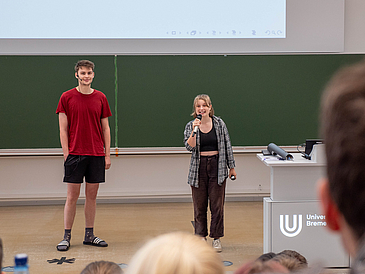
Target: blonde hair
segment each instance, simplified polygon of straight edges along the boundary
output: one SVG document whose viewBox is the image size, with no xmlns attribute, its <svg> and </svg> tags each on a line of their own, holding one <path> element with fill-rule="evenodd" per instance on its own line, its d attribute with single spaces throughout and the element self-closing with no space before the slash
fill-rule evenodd
<svg viewBox="0 0 365 274">
<path fill-rule="evenodd" d="M 213 117 L 214 113 L 214 111 L 211 100 L 209 96 L 205 94 L 201 94 L 196 96 L 193 102 L 193 111 L 191 115 L 191 117 L 192 115 L 195 119 L 197 116 L 195 109 L 195 108 L 199 100 L 202 100 L 206 103 L 208 107 L 212 106 L 210 111 L 209 114 L 210 117 Z"/>
<path fill-rule="evenodd" d="M 278 255 L 271 259 L 270 261 L 274 261 L 279 263 L 283 266 L 287 268 L 288 270 L 292 272 L 300 270 L 308 267 L 308 265 L 307 264 L 302 262 L 296 258 L 285 254 L 278 254 Z"/>
<path fill-rule="evenodd" d="M 106 261 L 96 261 L 89 264 L 82 270 L 81 274 L 122 274 L 123 272 L 119 265 L 115 264 L 117 263 Z"/>
<path fill-rule="evenodd" d="M 194 235 L 182 232 L 175 232 L 162 235 L 155 238 L 146 243 L 133 257 L 127 269 L 127 274 L 224 274 L 223 262 L 218 254 L 214 251 L 215 250 L 199 237 Z"/>
</svg>

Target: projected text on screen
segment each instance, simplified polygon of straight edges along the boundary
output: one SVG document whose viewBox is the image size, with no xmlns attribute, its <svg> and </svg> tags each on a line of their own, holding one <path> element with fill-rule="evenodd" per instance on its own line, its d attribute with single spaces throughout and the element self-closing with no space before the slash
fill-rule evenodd
<svg viewBox="0 0 365 274">
<path fill-rule="evenodd" d="M 11 39 L 60 39 L 141 39 L 145 38 L 154 39 L 164 38 L 169 39 L 180 38 L 184 39 L 205 38 L 286 38 L 286 0 L 202 0 L 198 1 L 194 0 L 177 1 L 173 0 L 158 0 L 154 1 L 144 0 L 130 0 L 126 1 L 116 0 L 64 0 L 60 1 L 38 0 L 13 0 L 2 2 L 0 10 L 0 38 Z"/>
</svg>

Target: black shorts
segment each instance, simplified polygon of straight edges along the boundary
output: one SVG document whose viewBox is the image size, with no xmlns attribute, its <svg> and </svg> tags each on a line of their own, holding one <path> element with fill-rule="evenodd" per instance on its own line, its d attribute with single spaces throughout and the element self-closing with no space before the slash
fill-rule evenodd
<svg viewBox="0 0 365 274">
<path fill-rule="evenodd" d="M 68 155 L 68 156 L 64 164 L 64 177 L 63 182 L 70 183 L 83 183 L 84 176 L 87 183 L 101 183 L 105 182 L 105 156 L 95 156 L 73 155 Z"/>
</svg>

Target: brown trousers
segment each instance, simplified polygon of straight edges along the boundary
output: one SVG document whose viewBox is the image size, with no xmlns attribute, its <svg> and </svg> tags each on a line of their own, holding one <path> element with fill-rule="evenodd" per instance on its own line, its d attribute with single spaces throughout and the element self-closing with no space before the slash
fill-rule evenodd
<svg viewBox="0 0 365 274">
<path fill-rule="evenodd" d="M 211 221 L 209 237 L 216 239 L 224 236 L 224 205 L 225 195 L 226 179 L 222 185 L 218 185 L 218 155 L 213 156 L 201 156 L 199 170 L 199 188 L 192 187 L 192 195 L 194 207 L 194 214 L 195 234 L 205 238 L 208 234 L 207 221 L 207 216 L 208 200 L 211 213 Z"/>
</svg>

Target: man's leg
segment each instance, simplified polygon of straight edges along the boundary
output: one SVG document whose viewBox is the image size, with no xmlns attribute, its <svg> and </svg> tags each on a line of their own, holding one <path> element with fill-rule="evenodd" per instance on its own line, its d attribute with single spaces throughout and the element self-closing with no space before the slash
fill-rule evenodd
<svg viewBox="0 0 365 274">
<path fill-rule="evenodd" d="M 76 205 L 80 194 L 80 190 L 81 184 L 67 183 L 67 197 L 64 209 L 64 228 L 67 229 L 72 229 L 73 224 L 76 213 Z"/>
<path fill-rule="evenodd" d="M 94 224 L 96 212 L 96 199 L 99 187 L 99 183 L 86 183 L 85 194 L 86 198 L 85 203 L 84 214 L 85 212 L 85 226 L 86 228 L 90 228 L 94 227 Z"/>
<path fill-rule="evenodd" d="M 99 185 L 99 183 L 86 183 L 85 194 L 86 198 L 85 203 L 84 214 L 85 212 L 85 233 L 84 244 L 105 247 L 109 245 L 104 241 L 99 238 L 94 236 L 93 230 L 96 212 L 96 201 Z"/>
<path fill-rule="evenodd" d="M 67 197 L 64 209 L 64 225 L 65 231 L 63 240 L 57 245 L 57 250 L 60 251 L 66 251 L 69 249 L 71 237 L 71 231 L 76 213 L 76 204 L 79 197 L 81 184 L 67 183 Z"/>
</svg>

